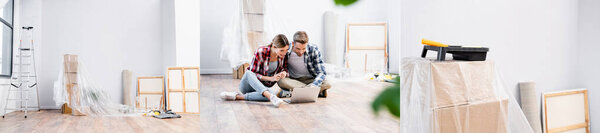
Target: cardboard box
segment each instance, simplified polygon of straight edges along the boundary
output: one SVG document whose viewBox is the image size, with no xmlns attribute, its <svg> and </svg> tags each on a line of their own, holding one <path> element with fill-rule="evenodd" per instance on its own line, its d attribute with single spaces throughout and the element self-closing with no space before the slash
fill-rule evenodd
<svg viewBox="0 0 600 133">
<path fill-rule="evenodd" d="M 249 13 L 260 14 L 264 13 L 264 0 L 244 0 L 243 3 L 243 12 L 245 13 Z"/>
<path fill-rule="evenodd" d="M 232 75 L 234 79 L 241 79 L 247 70 L 247 68 L 250 66 L 248 65 L 250 64 L 246 63 L 240 66 L 236 69 L 233 69 L 232 71 Z"/>
<path fill-rule="evenodd" d="M 80 103 L 79 98 L 80 100 L 79 93 L 79 86 L 76 84 L 66 84 L 66 88 L 68 97 L 69 103 L 73 103 L 74 105 L 78 105 Z M 72 111 L 71 112 L 72 116 L 73 115 L 81 116 L 85 114 L 83 114 L 77 110 L 71 108 L 67 108 Z M 69 107 L 71 106 L 66 106 Z"/>
<path fill-rule="evenodd" d="M 77 116 L 84 116 L 86 115 L 76 110 L 72 110 L 72 114 L 70 115 Z"/>
<path fill-rule="evenodd" d="M 244 14 L 244 18 L 245 17 L 247 21 L 248 27 L 247 27 L 249 31 L 260 31 L 260 32 L 264 31 L 264 16 L 261 14 Z"/>
<path fill-rule="evenodd" d="M 78 62 L 78 55 L 70 54 L 65 54 L 64 56 L 64 60 L 62 61 L 67 62 Z"/>
<path fill-rule="evenodd" d="M 64 71 L 65 73 L 70 72 L 78 72 L 78 62 L 65 62 L 63 63 L 64 67 Z"/>
<path fill-rule="evenodd" d="M 78 72 L 78 56 L 76 55 L 69 54 L 65 54 L 64 57 L 63 65 L 64 67 L 64 72 Z"/>
<path fill-rule="evenodd" d="M 446 61 L 442 62 L 431 62 L 431 71 L 434 93 L 433 91 L 434 98 L 432 106 L 435 108 L 462 105 L 466 104 L 471 101 L 483 101 L 495 98 L 494 87 L 493 89 L 494 73 L 493 62 L 487 61 Z"/>
<path fill-rule="evenodd" d="M 248 42 L 250 46 L 250 49 L 252 53 L 256 50 L 257 50 L 259 46 L 266 45 L 266 44 L 263 40 L 264 34 L 262 32 L 250 31 L 248 33 L 247 31 Z"/>
<path fill-rule="evenodd" d="M 433 114 L 433 128 L 434 132 L 439 133 L 504 133 L 508 131 L 506 131 L 507 113 L 507 98 L 502 100 L 495 100 L 471 103 L 464 105 L 455 106 L 439 108 L 434 109 Z"/>
<path fill-rule="evenodd" d="M 63 104 L 61 108 L 61 112 L 64 114 L 71 114 L 72 113 L 72 109 L 67 105 L 69 104 L 64 103 L 66 104 Z"/>
<path fill-rule="evenodd" d="M 77 73 L 64 73 L 64 77 L 65 83 L 70 84 L 76 84 L 78 83 L 77 79 L 78 81 L 77 77 Z"/>
<path fill-rule="evenodd" d="M 236 69 L 232 69 L 232 78 L 235 79 L 240 79 L 238 77 L 238 73 Z M 239 68 L 238 67 L 238 69 L 239 69 Z"/>
</svg>

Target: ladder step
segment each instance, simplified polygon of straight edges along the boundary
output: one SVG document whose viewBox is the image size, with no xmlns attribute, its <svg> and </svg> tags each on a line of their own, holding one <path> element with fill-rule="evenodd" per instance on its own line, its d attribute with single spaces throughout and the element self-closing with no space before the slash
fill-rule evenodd
<svg viewBox="0 0 600 133">
<path fill-rule="evenodd" d="M 28 78 L 26 77 L 34 77 L 36 76 L 28 75 L 22 75 L 21 78 L 25 80 L 26 79 Z M 14 78 L 10 78 L 13 79 L 18 80 L 20 78 L 18 77 L 12 77 Z"/>
<path fill-rule="evenodd" d="M 16 55 L 16 57 L 31 57 L 31 55 Z"/>
<path fill-rule="evenodd" d="M 8 99 L 6 100 L 19 101 L 26 101 L 31 99 Z"/>
<path fill-rule="evenodd" d="M 29 75 L 23 75 L 20 77 L 35 77 L 37 76 Z M 13 77 L 13 79 L 19 79 L 17 77 Z"/>
<path fill-rule="evenodd" d="M 21 83 L 16 84 L 12 83 L 11 83 L 12 86 L 16 88 L 18 88 L 23 84 Z"/>
<path fill-rule="evenodd" d="M 30 110 L 39 110 L 39 108 L 31 107 L 27 107 L 29 108 L 7 108 L 4 110 L 25 110 L 25 109 L 29 111 Z"/>
<path fill-rule="evenodd" d="M 37 86 L 37 83 L 34 83 L 32 84 L 26 86 L 30 88 Z M 20 82 L 23 83 L 30 83 L 28 82 Z M 15 84 L 16 86 L 15 87 L 20 85 L 16 84 Z M 17 82 L 12 82 L 14 83 L 19 83 Z"/>
<path fill-rule="evenodd" d="M 13 82 L 15 88 L 23 87 L 20 85 L 24 83 L 30 83 L 28 82 L 20 82 L 22 83 Z M 30 84 L 25 84 L 28 85 Z"/>
<path fill-rule="evenodd" d="M 15 73 L 31 73 L 29 72 L 12 72 Z"/>
<path fill-rule="evenodd" d="M 19 78 L 12 78 L 13 80 L 11 81 L 18 82 L 19 82 Z M 22 78 L 23 81 L 27 81 L 27 78 Z"/>
<path fill-rule="evenodd" d="M 26 79 L 28 77 L 37 77 L 33 75 L 26 75 L 22 74 L 21 77 L 21 78 Z M 19 79 L 19 77 L 15 77 L 19 75 L 13 75 L 16 76 L 11 79 Z"/>
<path fill-rule="evenodd" d="M 31 80 L 36 81 L 32 79 L 26 80 L 28 79 L 20 79 L 23 81 L 19 81 L 19 79 L 14 79 L 10 81 L 13 83 L 24 83 L 31 82 L 33 81 Z"/>
<path fill-rule="evenodd" d="M 10 91 L 17 92 L 21 91 L 22 92 L 31 91 L 34 89 L 17 89 L 13 90 L 8 90 Z"/>
<path fill-rule="evenodd" d="M 35 83 L 33 84 L 27 87 L 31 88 L 37 86 L 37 83 Z"/>
</svg>

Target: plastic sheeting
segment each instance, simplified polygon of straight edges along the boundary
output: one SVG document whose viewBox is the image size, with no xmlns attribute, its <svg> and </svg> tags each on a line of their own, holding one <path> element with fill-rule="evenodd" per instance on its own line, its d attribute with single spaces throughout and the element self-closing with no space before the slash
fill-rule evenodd
<svg viewBox="0 0 600 133">
<path fill-rule="evenodd" d="M 234 6 L 238 9 L 238 12 L 233 13 L 231 20 L 224 30 L 223 35 L 223 41 L 220 58 L 221 60 L 229 62 L 231 68 L 235 69 L 239 66 L 245 63 L 250 61 L 250 59 L 252 52 L 250 49 L 247 36 L 246 36 L 248 29 L 248 24 L 247 19 L 244 18 L 242 4 L 242 0 L 239 0 L 238 4 Z"/>
<path fill-rule="evenodd" d="M 437 62 L 429 59 L 417 58 L 405 58 L 402 60 L 401 85 L 401 132 L 412 133 L 446 133 L 450 132 L 469 133 L 493 133 L 497 132 L 526 133 L 533 133 L 532 129 L 528 123 L 521 109 L 512 95 L 503 85 L 500 77 L 495 70 L 493 61 L 449 61 Z"/>
<path fill-rule="evenodd" d="M 238 0 L 238 3 L 234 7 L 240 10 L 231 14 L 232 17 L 229 23 L 224 30 L 223 35 L 223 41 L 220 58 L 221 60 L 229 62 L 231 68 L 236 69 L 241 65 L 249 62 L 252 55 L 256 49 L 253 50 L 255 38 L 250 38 L 247 32 L 257 32 L 263 35 L 258 42 L 264 42 L 260 45 L 266 45 L 270 43 L 273 38 L 278 34 L 285 34 L 289 40 L 292 41 L 293 35 L 296 31 L 309 31 L 314 25 L 313 21 L 308 21 L 304 18 L 299 18 L 288 11 L 299 7 L 281 6 L 284 5 L 290 5 L 289 3 L 295 1 L 285 0 Z M 260 19 L 260 17 L 252 18 L 252 14 L 261 14 L 259 13 L 251 13 L 251 15 L 245 14 L 244 11 L 251 12 L 260 11 L 258 10 L 263 10 L 263 15 L 262 23 L 258 22 L 250 22 L 249 19 Z M 262 4 L 262 6 L 244 6 L 244 1 L 253 4 Z M 309 39 L 312 34 L 309 32 Z M 261 9 L 253 9 L 255 8 L 263 8 Z"/>
<path fill-rule="evenodd" d="M 532 127 L 533 131 L 536 133 L 542 133 L 540 116 L 541 116 L 540 111 L 541 113 L 540 106 L 540 100 L 539 102 L 540 97 L 536 94 L 538 94 L 535 86 L 535 82 L 521 82 L 520 81 L 519 86 L 521 101 L 521 107 L 529 123 Z"/>
<path fill-rule="evenodd" d="M 94 116 L 105 115 L 122 115 L 134 113 L 133 107 L 120 104 L 111 101 L 109 95 L 101 88 L 96 85 L 87 77 L 87 73 L 80 59 L 78 62 L 77 56 L 67 57 L 61 61 L 64 66 L 64 69 L 61 68 L 57 79 L 54 83 L 54 94 L 53 99 L 58 107 L 65 103 L 76 112 L 86 115 Z"/>
</svg>

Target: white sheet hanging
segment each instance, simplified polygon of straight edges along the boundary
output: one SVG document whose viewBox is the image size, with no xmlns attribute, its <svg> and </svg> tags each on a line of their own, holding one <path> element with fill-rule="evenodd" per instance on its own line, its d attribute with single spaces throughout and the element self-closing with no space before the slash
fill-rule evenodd
<svg viewBox="0 0 600 133">
<path fill-rule="evenodd" d="M 54 91 L 53 99 L 55 102 L 56 106 L 61 106 L 66 103 L 68 103 L 69 107 L 85 115 L 95 116 L 116 115 L 130 115 L 135 113 L 133 107 L 117 103 L 110 100 L 110 96 L 105 92 L 106 88 L 103 88 L 93 83 L 87 75 L 88 74 L 83 64 L 83 60 L 79 59 L 77 66 L 78 71 L 76 74 L 76 87 L 73 87 L 73 90 L 71 100 L 68 100 L 68 93 L 66 89 L 67 82 L 65 79 L 64 70 L 61 66 L 57 79 L 54 83 L 53 91 Z M 64 59 L 62 57 L 60 64 L 64 64 L 62 60 Z M 78 101 L 71 103 L 68 101 Z"/>
<path fill-rule="evenodd" d="M 234 69 L 243 64 L 249 62 L 252 52 L 251 52 L 246 34 L 248 30 L 247 29 L 247 23 L 242 12 L 243 11 L 242 0 L 238 0 L 240 1 L 235 5 L 238 10 L 238 12 L 233 13 L 231 20 L 224 30 L 223 35 L 223 42 L 221 52 L 220 59 L 224 61 L 228 61 L 230 63 L 230 67 Z"/>
</svg>

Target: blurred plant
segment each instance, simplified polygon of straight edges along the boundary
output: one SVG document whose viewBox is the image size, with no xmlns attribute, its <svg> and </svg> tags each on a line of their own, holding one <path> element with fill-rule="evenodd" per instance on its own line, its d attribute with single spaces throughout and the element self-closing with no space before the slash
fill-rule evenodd
<svg viewBox="0 0 600 133">
<path fill-rule="evenodd" d="M 372 108 L 377 116 L 382 108 L 385 107 L 390 113 L 398 118 L 400 117 L 400 77 L 396 77 L 398 78 L 395 78 L 392 86 L 388 87 L 379 94 L 373 102 L 372 104 Z"/>
<path fill-rule="evenodd" d="M 387 88 L 378 95 L 375 100 L 372 104 L 372 108 L 375 112 L 376 115 L 378 115 L 380 110 L 384 107 L 393 115 L 399 118 L 400 116 L 400 77 L 398 77 L 394 79 L 393 85 Z M 336 5 L 348 6 L 353 4 L 357 2 L 359 0 L 333 0 Z"/>
<path fill-rule="evenodd" d="M 334 0 L 335 4 L 337 5 L 348 6 L 358 1 L 359 0 Z"/>
</svg>

